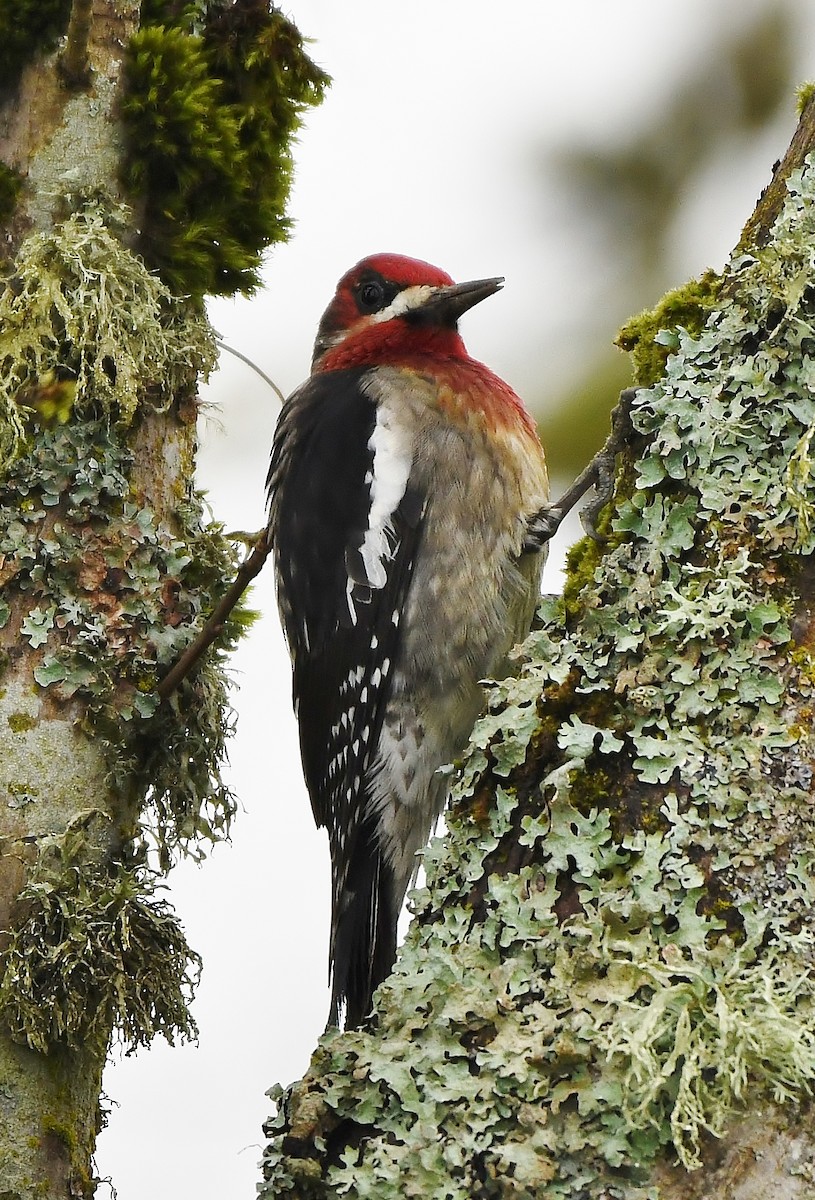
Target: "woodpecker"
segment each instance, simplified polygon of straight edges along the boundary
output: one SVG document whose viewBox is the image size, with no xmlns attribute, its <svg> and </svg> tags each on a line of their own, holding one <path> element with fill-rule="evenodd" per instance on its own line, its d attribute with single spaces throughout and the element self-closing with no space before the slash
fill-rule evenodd
<svg viewBox="0 0 815 1200">
<path fill-rule="evenodd" d="M 444 804 L 446 786 L 440 769 L 460 755 L 483 704 L 482 680 L 498 674 L 510 648 L 527 634 L 538 596 L 544 555 L 534 519 L 547 501 L 545 458 L 532 419 L 513 389 L 467 353 L 456 324 L 464 312 L 502 288 L 502 277 L 455 284 L 447 273 L 425 262 L 393 254 L 378 254 L 364 259 L 343 276 L 318 328 L 310 378 L 285 401 L 275 433 L 267 485 L 278 604 L 293 663 L 293 694 L 304 772 L 316 823 L 327 828 L 332 863 L 331 1002 L 329 1025 L 360 1026 L 371 1009 L 373 992 L 389 973 L 395 960 L 397 918 L 418 857 Z"/>
</svg>

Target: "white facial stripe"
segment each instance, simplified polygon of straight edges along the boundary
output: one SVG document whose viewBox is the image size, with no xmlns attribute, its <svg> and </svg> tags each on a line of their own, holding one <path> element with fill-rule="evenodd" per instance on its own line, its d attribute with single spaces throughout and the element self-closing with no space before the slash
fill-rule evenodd
<svg viewBox="0 0 815 1200">
<path fill-rule="evenodd" d="M 372 323 L 379 323 L 404 315 L 412 310 L 420 307 L 429 300 L 438 289 L 429 285 L 415 285 L 400 291 L 389 306 L 373 314 L 371 318 Z"/>
<path fill-rule="evenodd" d="M 384 586 L 387 578 L 386 563 L 391 557 L 387 534 L 393 530 L 393 516 L 405 493 L 412 464 L 412 439 L 405 429 L 396 423 L 388 409 L 380 405 L 377 409 L 376 422 L 368 444 L 373 453 L 372 475 L 368 526 L 360 551 L 369 585 L 378 589 Z"/>
<path fill-rule="evenodd" d="M 389 306 L 365 318 L 363 325 L 384 322 L 403 315 L 421 306 L 440 289 L 430 285 L 415 285 L 401 290 Z M 351 330 L 344 328 L 322 338 L 319 344 L 319 350 L 321 354 L 345 341 L 350 332 L 355 332 L 358 326 L 354 325 Z"/>
</svg>

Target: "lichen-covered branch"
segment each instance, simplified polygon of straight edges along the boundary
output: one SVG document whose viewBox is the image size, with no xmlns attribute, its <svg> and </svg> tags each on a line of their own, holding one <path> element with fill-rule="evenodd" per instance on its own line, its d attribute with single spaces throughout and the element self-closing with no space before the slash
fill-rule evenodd
<svg viewBox="0 0 815 1200">
<path fill-rule="evenodd" d="M 434 841 L 425 856 L 427 887 L 414 896 L 414 920 L 392 977 L 380 988 L 370 1029 L 324 1035 L 305 1079 L 277 1097 L 278 1113 L 267 1126 L 263 1197 L 428 1197 L 568 1200 L 722 1200 L 733 1195 L 733 1178 L 751 1181 L 751 1194 L 798 1200 L 812 1195 L 815 1131 L 809 1103 L 815 1082 L 815 808 L 813 802 L 815 471 L 815 165 L 798 155 L 766 238 L 734 255 L 719 286 L 707 280 L 694 328 L 639 329 L 665 351 L 631 406 L 636 437 L 620 461 L 617 489 L 599 524 L 603 545 L 587 541 L 574 554 L 566 598 L 547 600 L 518 661 L 518 676 L 488 686 L 488 706 L 454 781 L 447 838 Z"/>
<path fill-rule="evenodd" d="M 787 180 L 794 171 L 799 170 L 804 159 L 810 154 L 815 143 L 815 93 L 811 84 L 802 86 L 799 92 L 800 120 L 790 145 L 780 160 L 775 164 L 771 181 L 760 197 L 755 209 L 744 229 L 736 251 L 750 253 L 764 246 L 769 239 L 775 222 L 786 200 Z"/>
<path fill-rule="evenodd" d="M 236 570 L 236 549 L 216 522 L 208 521 L 193 484 L 198 383 L 216 363 L 216 343 L 203 309 L 203 292 L 251 285 L 264 247 L 285 233 L 291 138 L 306 105 L 317 101 L 327 80 L 307 58 L 295 27 L 268 4 L 120 0 L 0 5 L 0 28 L 16 54 L 0 49 L 0 214 L 4 259 L 0 287 L 0 1098 L 0 1192 L 4 1200 L 56 1200 L 93 1195 L 101 1068 L 112 1037 L 131 1047 L 196 1035 L 188 1004 L 201 964 L 161 891 L 163 875 L 179 852 L 202 856 L 207 844 L 225 837 L 236 805 L 220 773 L 232 723 L 224 660 L 252 615 L 240 607 L 220 623 L 211 646 L 162 704 L 156 686 L 197 634 Z M 228 161 L 229 200 L 212 180 Z"/>
</svg>

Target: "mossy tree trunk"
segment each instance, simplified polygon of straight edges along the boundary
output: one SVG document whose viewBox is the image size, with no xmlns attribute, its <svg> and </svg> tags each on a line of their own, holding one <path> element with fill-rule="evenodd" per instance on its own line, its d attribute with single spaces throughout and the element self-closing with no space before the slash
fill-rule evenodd
<svg viewBox="0 0 815 1200">
<path fill-rule="evenodd" d="M 5 280 L 0 293 L 0 1120 L 0 1196 L 5 1200 L 91 1196 L 102 1068 L 111 1036 L 139 1046 L 159 1032 L 171 1041 L 195 1032 L 187 1004 L 199 963 L 156 885 L 177 850 L 195 851 L 227 830 L 234 803 L 219 774 L 230 720 L 222 660 L 240 630 L 240 613 L 175 693 L 161 703 L 154 690 L 233 574 L 235 553 L 218 526 L 206 525 L 193 488 L 197 380 L 215 364 L 215 341 L 203 309 L 203 293 L 252 287 L 264 247 L 287 232 L 284 211 L 291 171 L 288 143 L 305 106 L 318 100 L 327 81 L 306 57 L 296 29 L 272 6 L 247 0 L 180 5 L 168 0 L 45 0 L 34 5 L 0 4 L 0 211 Z"/>
<path fill-rule="evenodd" d="M 279 1096 L 265 1159 L 265 1197 L 330 1197 L 591 1200 L 802 1200 L 815 1194 L 815 1117 L 809 1100 L 815 1083 L 815 808 L 813 794 L 815 645 L 815 163 L 815 101 L 808 99 L 795 140 L 723 275 L 688 286 L 624 331 L 638 374 L 630 445 L 619 461 L 615 495 L 599 519 L 600 541 L 584 540 L 572 554 L 565 597 L 546 601 L 515 677 L 494 685 L 453 788 L 448 838 L 432 843 L 426 857 L 428 881 L 393 976 L 380 988 L 370 1029 L 325 1035 L 304 1079 Z"/>
<path fill-rule="evenodd" d="M 70 514 L 57 488 L 47 509 L 35 486 L 21 494 L 10 475 L 13 440 L 26 436 L 23 413 L 7 411 L 6 416 L 6 471 L 3 485 L 2 676 L 0 691 L 0 894 L 0 947 L 7 955 L 22 892 L 33 884 L 46 887 L 45 867 L 53 868 L 55 886 L 71 859 L 66 843 L 70 830 L 78 843 L 80 868 L 97 872 L 117 857 L 126 825 L 133 822 L 127 801 L 114 802 L 107 779 L 109 769 L 103 744 L 83 730 L 83 704 L 68 695 L 61 704 L 35 684 L 34 671 L 62 641 L 56 618 L 64 600 L 50 578 L 42 577 L 42 559 L 33 541 L 55 536 L 57 524 L 76 545 L 86 530 L 95 539 L 94 552 L 101 568 L 105 546 L 76 506 Z M 0 1123 L 0 1192 L 8 1197 L 85 1195 L 91 1192 L 91 1156 L 97 1130 L 101 1074 L 113 1016 L 106 1012 L 92 1040 L 83 1031 L 50 1045 L 45 1030 L 38 1049 L 26 1038 L 11 1037 L 8 1019 L 0 1025 L 0 1073 L 3 1119 Z M 89 192 L 110 186 L 110 160 L 115 151 L 110 105 L 121 68 L 121 46 L 136 27 L 139 5 L 131 4 L 117 22 L 120 41 L 109 27 L 98 31 L 91 46 L 100 110 L 90 117 L 91 96 L 64 86 L 52 57 L 29 64 L 2 109 L 2 156 L 10 189 L 27 174 L 30 184 L 16 205 L 7 205 L 6 226 L 10 259 L 35 234 L 46 235 L 63 214 L 66 173 L 79 172 L 78 187 Z M 32 402 L 37 387 L 70 404 L 69 383 L 45 375 L 28 377 Z M 112 597 L 76 579 L 92 607 Z M 8 539 L 19 532 L 20 552 L 9 554 Z M 84 570 L 89 564 L 62 562 L 65 569 Z M 40 565 L 41 583 L 33 586 L 34 561 Z"/>
</svg>

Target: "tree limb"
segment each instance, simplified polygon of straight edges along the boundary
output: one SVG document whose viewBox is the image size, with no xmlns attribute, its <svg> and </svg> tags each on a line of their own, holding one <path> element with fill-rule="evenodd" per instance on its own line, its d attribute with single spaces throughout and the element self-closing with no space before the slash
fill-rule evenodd
<svg viewBox="0 0 815 1200">
<path fill-rule="evenodd" d="M 815 91 L 809 97 L 801 112 L 798 125 L 789 146 L 781 159 L 774 165 L 772 179 L 762 193 L 753 213 L 745 225 L 734 254 L 754 252 L 767 244 L 774 223 L 787 196 L 786 183 L 793 171 L 801 168 L 808 155 L 812 153 L 815 142 Z"/>
<path fill-rule="evenodd" d="M 73 0 L 67 33 L 65 47 L 60 57 L 59 64 L 61 75 L 70 87 L 78 89 L 88 86 L 91 73 L 89 51 L 89 44 L 93 18 L 93 0 Z"/>
<path fill-rule="evenodd" d="M 597 515 L 613 494 L 614 466 L 617 455 L 629 441 L 631 434 L 630 411 L 636 389 L 630 388 L 623 391 L 611 415 L 612 429 L 605 443 L 558 501 L 543 508 L 530 522 L 524 551 L 539 549 L 554 536 L 566 516 L 589 490 L 595 489 L 596 495 L 581 513 L 586 529 L 593 538 L 598 538 L 594 525 Z"/>
<path fill-rule="evenodd" d="M 252 551 L 241 565 L 232 584 L 208 618 L 200 632 L 157 686 L 156 691 L 162 701 L 171 695 L 221 633 L 229 616 L 250 583 L 260 572 L 270 552 L 267 531 L 263 530 L 259 535 Z"/>
</svg>

